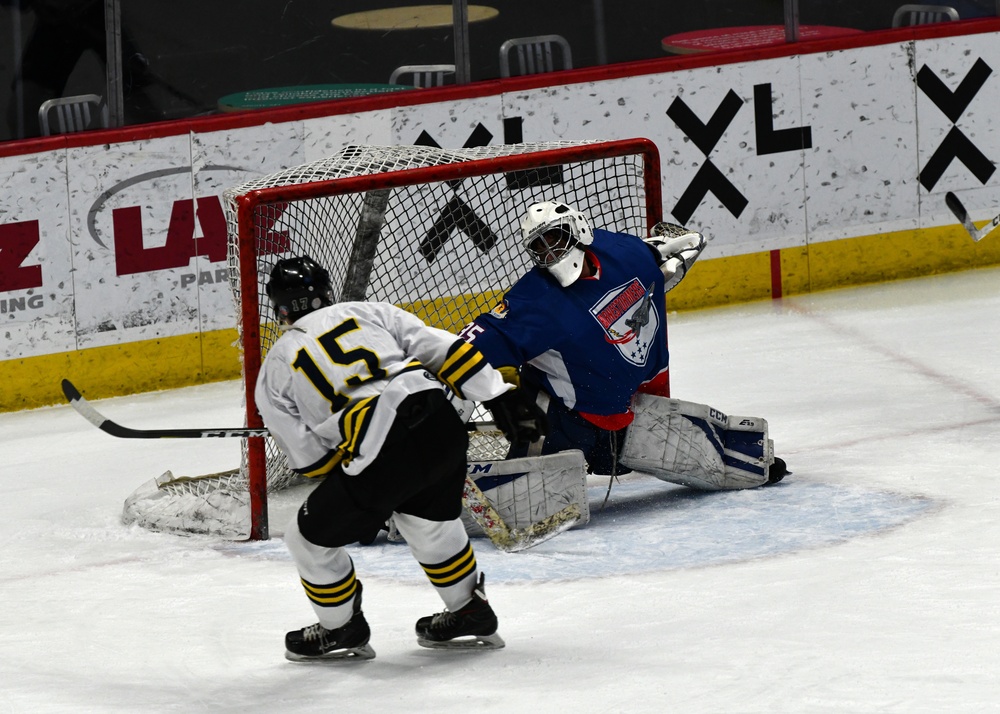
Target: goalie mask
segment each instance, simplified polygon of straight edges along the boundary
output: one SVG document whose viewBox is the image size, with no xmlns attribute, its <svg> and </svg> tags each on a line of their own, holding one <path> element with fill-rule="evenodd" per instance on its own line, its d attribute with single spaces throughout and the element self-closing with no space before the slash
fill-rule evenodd
<svg viewBox="0 0 1000 714">
<path fill-rule="evenodd" d="M 549 271 L 562 287 L 568 287 L 580 277 L 584 263 L 584 252 L 582 246 L 590 245 L 594 239 L 588 219 L 580 212 L 563 203 L 550 201 L 530 205 L 521 224 L 522 244 L 535 264 Z"/>
<path fill-rule="evenodd" d="M 303 256 L 279 260 L 272 269 L 266 292 L 271 301 L 278 319 L 293 323 L 301 317 L 325 306 L 333 304 L 334 300 L 328 272 L 308 256 Z"/>
</svg>

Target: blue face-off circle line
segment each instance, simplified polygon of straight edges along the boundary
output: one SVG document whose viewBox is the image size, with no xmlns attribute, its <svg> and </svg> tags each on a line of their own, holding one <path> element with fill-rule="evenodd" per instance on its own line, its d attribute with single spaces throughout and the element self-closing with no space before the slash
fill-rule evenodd
<svg viewBox="0 0 1000 714">
<path fill-rule="evenodd" d="M 849 540 L 890 530 L 938 510 L 940 503 L 925 496 L 822 483 L 786 482 L 756 489 L 708 493 L 674 486 L 649 478 L 614 484 L 609 501 L 604 507 L 605 487 L 588 488 L 592 519 L 586 527 L 570 530 L 529 550 L 511 554 L 498 552 L 483 538 L 472 539 L 480 567 L 493 583 L 575 580 L 706 567 L 753 560 L 835 545 Z M 421 575 L 405 543 L 385 541 L 384 533 L 372 546 L 348 546 L 359 576 L 387 580 L 410 580 Z M 289 560 L 282 541 L 274 540 L 263 543 L 229 544 L 240 556 Z"/>
</svg>

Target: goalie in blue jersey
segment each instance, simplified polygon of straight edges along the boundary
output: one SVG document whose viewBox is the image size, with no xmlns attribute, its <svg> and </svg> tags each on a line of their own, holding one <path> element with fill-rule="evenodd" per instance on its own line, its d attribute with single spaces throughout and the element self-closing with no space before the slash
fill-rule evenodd
<svg viewBox="0 0 1000 714">
<path fill-rule="evenodd" d="M 538 441 L 510 448 L 508 459 L 580 449 L 591 473 L 614 475 L 632 468 L 650 472 L 661 479 L 705 490 L 722 490 L 752 487 L 779 480 L 786 472 L 783 461 L 774 458 L 765 420 L 752 417 L 730 417 L 708 406 L 668 398 L 665 294 L 682 280 L 707 244 L 702 234 L 670 223 L 657 223 L 648 239 L 592 228 L 586 215 L 561 202 L 548 201 L 531 205 L 521 223 L 521 240 L 535 266 L 515 283 L 492 311 L 481 315 L 461 331 L 507 379 L 529 390 L 548 415 L 549 433 Z"/>
</svg>

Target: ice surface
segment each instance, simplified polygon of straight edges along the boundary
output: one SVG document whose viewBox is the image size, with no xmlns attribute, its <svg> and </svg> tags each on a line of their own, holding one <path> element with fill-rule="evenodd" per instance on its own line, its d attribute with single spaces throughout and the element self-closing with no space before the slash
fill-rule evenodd
<svg viewBox="0 0 1000 714">
<path fill-rule="evenodd" d="M 0 712 L 649 712 L 1000 712 L 1000 504 L 997 449 L 1000 438 L 1000 269 L 984 270 L 670 316 L 672 391 L 678 397 L 769 420 L 771 437 L 794 473 L 777 486 L 735 493 L 699 494 L 637 474 L 622 477 L 602 511 L 607 479 L 591 477 L 592 523 L 524 553 L 501 555 L 482 539 L 474 541 L 507 648 L 485 653 L 442 653 L 417 647 L 412 623 L 442 606 L 404 545 L 384 542 L 353 550 L 378 658 L 367 662 L 300 666 L 283 660 L 283 632 L 315 621 L 279 536 L 263 544 L 153 533 L 120 524 L 121 503 L 139 484 L 168 470 L 189 476 L 231 468 L 238 460 L 238 441 L 127 441 L 104 435 L 66 406 L 0 415 Z M 236 426 L 242 423 L 238 382 L 96 402 L 103 413 L 134 427 Z M 279 535 L 295 500 L 278 501 L 271 533 Z"/>
</svg>

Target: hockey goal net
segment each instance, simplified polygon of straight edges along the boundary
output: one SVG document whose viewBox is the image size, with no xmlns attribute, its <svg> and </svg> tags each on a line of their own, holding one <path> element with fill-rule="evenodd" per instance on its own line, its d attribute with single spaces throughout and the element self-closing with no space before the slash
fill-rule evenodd
<svg viewBox="0 0 1000 714">
<path fill-rule="evenodd" d="M 331 157 L 255 179 L 224 192 L 229 236 L 229 273 L 239 327 L 247 427 L 263 427 L 254 402 L 254 388 L 262 357 L 280 335 L 264 290 L 272 265 L 283 257 L 307 254 L 328 269 L 340 300 L 388 301 L 410 311 L 431 325 L 456 332 L 492 306 L 531 265 L 520 245 L 518 226 L 527 205 L 542 200 L 562 200 L 589 215 L 593 226 L 643 236 L 661 217 L 660 170 L 656 146 L 646 139 L 611 141 L 525 143 L 452 150 L 419 146 L 349 146 Z M 232 472 L 193 479 L 161 479 L 155 498 L 159 521 L 148 515 L 134 519 L 149 527 L 224 533 L 228 537 L 268 538 L 268 497 L 297 481 L 271 439 L 245 439 L 243 464 Z M 507 446 L 498 432 L 476 434 L 470 440 L 470 460 L 503 459 Z M 170 508 L 184 511 L 180 519 Z"/>
</svg>

